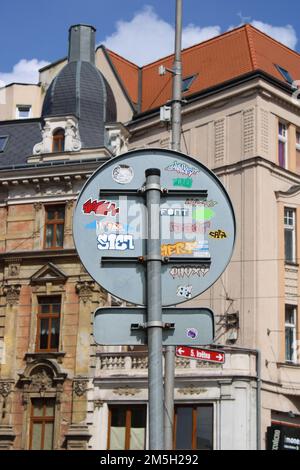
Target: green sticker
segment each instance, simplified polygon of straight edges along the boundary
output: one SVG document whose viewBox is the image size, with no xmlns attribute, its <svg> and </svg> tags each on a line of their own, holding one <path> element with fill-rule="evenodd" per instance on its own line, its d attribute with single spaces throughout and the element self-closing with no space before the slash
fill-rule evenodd
<svg viewBox="0 0 300 470">
<path fill-rule="evenodd" d="M 198 208 L 193 208 L 192 214 L 193 220 L 200 221 L 208 221 L 212 219 L 215 215 L 215 213 L 212 209 L 204 207 L 196 207 Z"/>
<path fill-rule="evenodd" d="M 176 178 L 178 179 L 173 179 L 173 186 L 178 187 L 182 187 L 191 188 L 193 184 L 193 180 L 190 178 Z"/>
</svg>

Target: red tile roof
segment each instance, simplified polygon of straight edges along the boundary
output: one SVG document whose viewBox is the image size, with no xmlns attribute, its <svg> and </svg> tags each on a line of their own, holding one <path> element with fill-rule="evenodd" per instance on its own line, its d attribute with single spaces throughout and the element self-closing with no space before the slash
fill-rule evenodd
<svg viewBox="0 0 300 470">
<path fill-rule="evenodd" d="M 300 55 L 257 29 L 250 25 L 245 25 L 209 40 L 183 50 L 182 54 L 183 70 L 183 77 L 198 74 L 185 96 L 190 95 L 221 84 L 257 70 L 263 71 L 285 83 L 284 79 L 276 67 L 276 64 L 289 71 L 294 80 L 300 79 Z M 165 104 L 172 96 L 172 76 L 168 73 L 164 76 L 159 76 L 157 68 L 161 65 L 172 68 L 174 55 L 170 55 L 141 68 L 142 78 L 142 94 L 141 111 L 145 112 Z M 135 104 L 138 100 L 138 74 L 139 68 L 135 65 L 112 52 L 108 51 L 112 61 L 129 95 Z"/>
</svg>

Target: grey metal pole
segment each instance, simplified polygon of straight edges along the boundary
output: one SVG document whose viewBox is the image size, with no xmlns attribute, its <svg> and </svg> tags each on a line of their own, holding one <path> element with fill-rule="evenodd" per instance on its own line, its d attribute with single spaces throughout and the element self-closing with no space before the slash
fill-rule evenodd
<svg viewBox="0 0 300 470">
<path fill-rule="evenodd" d="M 182 0 L 176 0 L 176 21 L 175 44 L 175 58 L 173 68 L 173 89 L 172 112 L 172 140 L 171 144 L 173 150 L 180 151 L 181 147 L 181 135 L 182 119 L 181 115 L 182 101 L 182 60 L 181 56 L 182 42 Z M 165 450 L 173 450 L 174 410 L 174 395 L 175 373 L 175 347 L 167 346 L 165 354 L 165 412 L 164 417 L 165 439 Z"/>
<path fill-rule="evenodd" d="M 176 0 L 176 20 L 175 43 L 175 58 L 173 66 L 173 86 L 172 109 L 172 142 L 171 142 L 173 150 L 180 151 L 181 131 L 181 126 L 182 118 L 181 120 L 182 97 L 182 60 L 181 56 L 182 44 L 182 0 Z"/>
<path fill-rule="evenodd" d="M 149 444 L 150 450 L 164 450 L 164 445 L 163 400 L 163 365 L 162 330 L 163 326 L 162 319 L 161 273 L 161 245 L 160 222 L 160 201 L 161 197 L 160 174 L 160 169 L 148 169 L 146 172 L 146 201 L 148 216 L 147 262 L 147 322 L 148 344 L 148 355 L 149 359 L 148 370 L 149 412 Z"/>
</svg>

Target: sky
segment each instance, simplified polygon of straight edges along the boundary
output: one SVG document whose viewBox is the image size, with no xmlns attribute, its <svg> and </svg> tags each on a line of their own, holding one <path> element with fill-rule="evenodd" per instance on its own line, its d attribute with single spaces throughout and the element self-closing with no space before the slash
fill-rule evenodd
<svg viewBox="0 0 300 470">
<path fill-rule="evenodd" d="M 70 25 L 80 23 L 91 24 L 97 28 L 97 44 L 103 44 L 137 64 L 143 65 L 173 52 L 174 42 L 175 0 L 19 0 L 2 0 L 0 18 L 0 86 L 13 82 L 38 83 L 38 69 L 67 55 L 68 29 Z M 220 34 L 244 23 L 250 23 L 291 48 L 300 52 L 300 2 L 295 0 L 264 2 L 260 0 L 245 1 L 231 0 L 183 0 L 183 47 L 187 47 Z"/>
</svg>

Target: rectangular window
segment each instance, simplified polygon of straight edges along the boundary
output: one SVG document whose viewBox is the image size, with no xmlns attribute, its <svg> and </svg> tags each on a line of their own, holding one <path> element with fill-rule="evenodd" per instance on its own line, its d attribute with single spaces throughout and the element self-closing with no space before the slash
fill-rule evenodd
<svg viewBox="0 0 300 470">
<path fill-rule="evenodd" d="M 61 305 L 61 297 L 59 296 L 51 297 L 43 297 L 39 298 L 38 312 L 37 325 L 37 335 L 36 348 L 37 352 L 57 352 L 59 349 L 60 323 Z"/>
<path fill-rule="evenodd" d="M 30 429 L 30 442 L 29 446 L 30 450 L 52 450 L 53 448 L 54 427 L 55 411 L 55 399 L 33 399 L 31 406 Z"/>
<path fill-rule="evenodd" d="M 17 107 L 16 114 L 16 118 L 19 119 L 27 119 L 31 117 L 31 106 L 29 105 L 18 105 Z"/>
<path fill-rule="evenodd" d="M 297 131 L 296 134 L 296 170 L 299 174 L 300 172 L 300 131 Z"/>
<path fill-rule="evenodd" d="M 297 307 L 290 305 L 286 305 L 285 310 L 285 358 L 286 362 L 297 363 L 297 345 L 296 341 L 297 319 Z"/>
<path fill-rule="evenodd" d="M 175 411 L 175 444 L 174 446 L 176 450 L 213 450 L 213 405 L 198 405 L 194 405 L 176 406 Z"/>
<path fill-rule="evenodd" d="M 108 450 L 145 450 L 146 428 L 146 413 L 147 409 L 145 405 L 124 406 L 111 406 L 109 409 L 109 418 L 108 441 Z"/>
<path fill-rule="evenodd" d="M 283 168 L 287 168 L 288 146 L 288 134 L 287 125 L 284 123 L 279 122 L 278 137 L 278 155 L 279 165 Z"/>
<path fill-rule="evenodd" d="M 65 205 L 55 205 L 46 207 L 45 237 L 44 246 L 45 248 L 54 249 L 62 248 L 63 246 L 64 231 L 65 213 Z"/>
<path fill-rule="evenodd" d="M 284 213 L 284 227 L 285 249 L 285 261 L 289 263 L 296 263 L 297 258 L 296 251 L 296 210 L 289 208 L 285 208 Z"/>
</svg>

